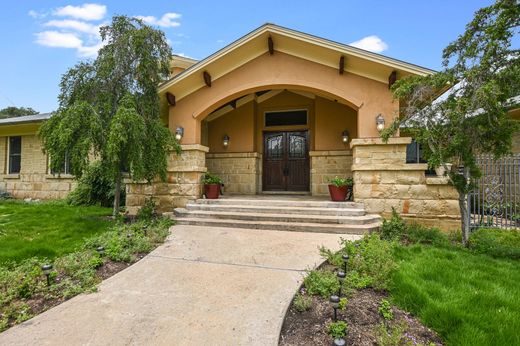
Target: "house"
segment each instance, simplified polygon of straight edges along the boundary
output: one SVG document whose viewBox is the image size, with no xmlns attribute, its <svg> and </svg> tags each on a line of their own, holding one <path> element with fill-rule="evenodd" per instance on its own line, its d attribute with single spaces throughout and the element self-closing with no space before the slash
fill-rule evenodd
<svg viewBox="0 0 520 346">
<path fill-rule="evenodd" d="M 148 196 L 154 196 L 162 211 L 170 211 L 202 196 L 202 175 L 209 170 L 223 178 L 226 194 L 309 194 L 315 196 L 327 195 L 328 180 L 337 176 L 353 176 L 355 183 L 354 194 L 356 202 L 362 202 L 369 213 L 388 214 L 394 208 L 407 218 L 446 228 L 457 227 L 460 221 L 457 193 L 448 183 L 447 178 L 426 175 L 427 165 L 407 156 L 412 138 L 396 137 L 383 144 L 378 132 L 398 114 L 399 100 L 394 99 L 389 88 L 398 79 L 411 75 L 428 75 L 435 71 L 399 60 L 275 25 L 265 24 L 201 61 L 175 56 L 171 64 L 171 78 L 159 86 L 163 119 L 181 140 L 182 154 L 170 153 L 166 182 L 157 181 L 152 184 L 128 181 L 126 187 L 126 206 L 134 214 Z M 65 167 L 59 176 L 48 171 L 47 160 L 35 135 L 40 122 L 50 115 L 40 115 L 0 121 L 0 151 L 4 165 L 0 180 L 0 187 L 20 198 L 62 198 L 73 188 L 74 184 Z"/>
</svg>

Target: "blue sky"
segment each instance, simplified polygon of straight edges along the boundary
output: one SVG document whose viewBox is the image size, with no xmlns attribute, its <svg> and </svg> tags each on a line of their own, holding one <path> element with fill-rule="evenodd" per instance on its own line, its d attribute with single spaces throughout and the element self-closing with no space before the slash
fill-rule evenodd
<svg viewBox="0 0 520 346">
<path fill-rule="evenodd" d="M 356 42 L 360 47 L 430 68 L 440 69 L 442 49 L 464 31 L 465 24 L 470 21 L 477 9 L 489 5 L 493 1 L 475 0 L 470 1 L 444 0 L 340 1 L 273 0 L 253 1 L 96 1 L 1 1 L 0 11 L 3 15 L 0 24 L 0 44 L 2 48 L 0 56 L 0 109 L 11 105 L 31 107 L 43 113 L 56 109 L 60 77 L 69 68 L 79 61 L 93 57 L 99 44 L 96 32 L 99 25 L 109 22 L 112 15 L 123 14 L 142 17 L 148 22 L 165 31 L 175 53 L 201 59 L 266 22 L 270 22 L 347 44 Z"/>
</svg>

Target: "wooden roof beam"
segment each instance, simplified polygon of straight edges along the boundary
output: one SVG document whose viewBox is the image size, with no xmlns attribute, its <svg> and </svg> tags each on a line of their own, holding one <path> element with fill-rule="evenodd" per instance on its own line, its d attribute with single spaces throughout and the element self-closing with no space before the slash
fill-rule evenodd
<svg viewBox="0 0 520 346">
<path fill-rule="evenodd" d="M 206 71 L 203 72 L 203 77 L 205 84 L 209 87 L 211 87 L 212 79 L 210 74 Z"/>
<path fill-rule="evenodd" d="M 388 88 L 390 89 L 392 86 L 397 80 L 397 71 L 395 70 L 393 71 L 392 71 L 388 78 Z"/>
</svg>

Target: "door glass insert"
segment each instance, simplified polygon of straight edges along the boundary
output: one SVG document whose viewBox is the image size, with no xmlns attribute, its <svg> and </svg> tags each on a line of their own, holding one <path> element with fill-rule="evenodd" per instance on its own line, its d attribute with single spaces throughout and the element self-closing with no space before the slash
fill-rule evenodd
<svg viewBox="0 0 520 346">
<path fill-rule="evenodd" d="M 305 138 L 300 136 L 290 136 L 289 147 L 289 158 L 305 158 L 306 144 Z"/>
<path fill-rule="evenodd" d="M 274 136 L 268 139 L 267 142 L 267 154 L 268 158 L 273 159 L 282 158 L 283 154 L 283 149 L 282 142 L 283 136 L 281 135 L 277 135 L 279 136 Z"/>
</svg>

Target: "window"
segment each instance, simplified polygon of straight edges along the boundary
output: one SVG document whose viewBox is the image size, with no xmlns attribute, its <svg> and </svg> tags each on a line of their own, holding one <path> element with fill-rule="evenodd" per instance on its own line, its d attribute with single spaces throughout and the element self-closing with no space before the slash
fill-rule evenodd
<svg viewBox="0 0 520 346">
<path fill-rule="evenodd" d="M 55 175 L 56 174 L 71 174 L 71 169 L 70 158 L 68 153 L 65 154 L 65 159 L 63 167 L 58 171 L 54 170 L 51 169 L 51 174 Z"/>
<path fill-rule="evenodd" d="M 414 140 L 413 139 L 411 143 L 407 145 L 406 154 L 406 163 L 427 163 L 427 161 L 423 156 L 423 152 L 421 144 L 420 144 Z M 434 175 L 436 174 L 434 170 L 430 169 L 426 170 L 426 175 Z"/>
<path fill-rule="evenodd" d="M 291 110 L 289 111 L 281 111 L 265 112 L 265 127 L 279 126 L 302 125 L 307 125 L 307 110 Z"/>
<path fill-rule="evenodd" d="M 21 136 L 14 137 L 9 137 L 9 146 L 8 169 L 8 174 L 16 174 L 20 173 L 21 165 Z"/>
</svg>

